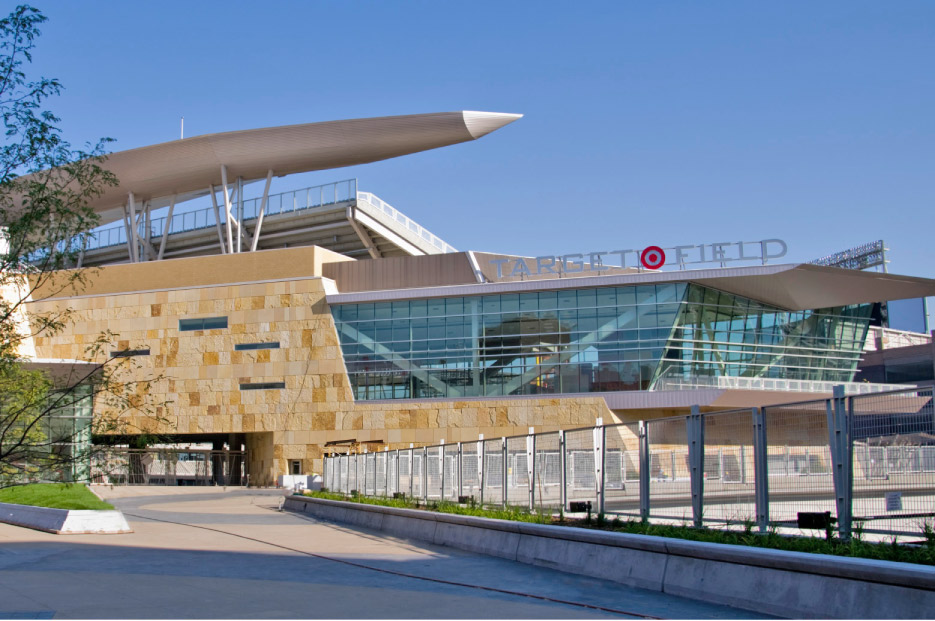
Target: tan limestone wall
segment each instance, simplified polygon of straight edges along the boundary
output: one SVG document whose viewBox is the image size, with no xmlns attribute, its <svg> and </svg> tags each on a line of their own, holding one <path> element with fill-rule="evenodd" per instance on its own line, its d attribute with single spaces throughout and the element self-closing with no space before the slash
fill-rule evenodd
<svg viewBox="0 0 935 621">
<path fill-rule="evenodd" d="M 183 289 L 79 296 L 34 302 L 29 307 L 37 313 L 67 306 L 73 310 L 72 321 L 60 335 L 35 339 L 38 357 L 87 360 L 86 346 L 106 329 L 116 333 L 112 346 L 97 359 L 102 362 L 112 350 L 150 348 L 151 355 L 133 358 L 140 366 L 137 377 L 148 379 L 160 374 L 165 377 L 153 386 L 157 398 L 171 402 L 165 413 L 168 424 L 156 427 L 152 419 L 137 413 L 126 416 L 129 425 L 163 433 L 244 433 L 257 455 L 250 456 L 251 482 L 272 482 L 285 471 L 287 459 L 302 459 L 320 473 L 322 449 L 326 442 L 352 439 L 358 442 L 378 441 L 392 449 L 431 443 L 475 440 L 482 432 L 486 438 L 526 433 L 529 427 L 544 431 L 589 426 L 599 417 L 606 422 L 619 421 L 598 397 L 495 399 L 479 401 L 441 401 L 382 403 L 354 403 L 321 279 L 313 277 L 282 282 L 201 286 Z M 179 332 L 179 318 L 228 316 L 228 329 Z M 239 383 L 285 381 L 285 390 L 240 390 Z M 234 352 L 235 344 L 278 341 L 280 349 Z M 119 266 L 121 279 L 131 278 L 133 266 Z"/>
</svg>

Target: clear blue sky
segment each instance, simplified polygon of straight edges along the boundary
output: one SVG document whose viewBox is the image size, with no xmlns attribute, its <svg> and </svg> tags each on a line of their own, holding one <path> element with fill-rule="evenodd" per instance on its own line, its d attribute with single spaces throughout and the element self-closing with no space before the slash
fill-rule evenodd
<svg viewBox="0 0 935 621">
<path fill-rule="evenodd" d="M 72 143 L 110 135 L 119 151 L 178 138 L 180 116 L 184 114 L 186 135 L 336 119 L 469 109 L 523 113 L 525 118 L 478 141 L 364 166 L 285 178 L 281 190 L 351 177 L 458 248 L 538 255 L 659 245 L 781 238 L 789 243 L 788 261 L 807 260 L 877 238 L 886 239 L 894 272 L 935 278 L 933 247 L 935 180 L 935 2 L 836 2 L 224 2 L 36 2 L 50 19 L 35 55 L 35 72 L 62 79 L 67 91 L 53 104 Z"/>
</svg>

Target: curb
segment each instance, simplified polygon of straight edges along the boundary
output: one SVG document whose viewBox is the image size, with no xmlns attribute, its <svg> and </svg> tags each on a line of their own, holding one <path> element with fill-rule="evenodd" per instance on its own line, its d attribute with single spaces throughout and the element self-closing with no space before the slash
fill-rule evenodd
<svg viewBox="0 0 935 621">
<path fill-rule="evenodd" d="M 294 496 L 285 501 L 285 509 L 311 514 L 321 518 L 385 532 L 390 535 L 466 550 L 652 590 L 769 614 L 800 618 L 932 618 L 935 613 L 935 567 L 766 549 L 518 522 Z"/>
<path fill-rule="evenodd" d="M 0 503 L 0 522 L 56 534 L 121 534 L 133 532 L 122 513 L 117 510 L 69 510 L 4 503 Z"/>
</svg>

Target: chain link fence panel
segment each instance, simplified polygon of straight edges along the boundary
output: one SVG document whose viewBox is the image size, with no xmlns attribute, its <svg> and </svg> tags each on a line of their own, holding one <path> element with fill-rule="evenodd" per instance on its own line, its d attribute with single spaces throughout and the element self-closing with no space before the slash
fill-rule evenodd
<svg viewBox="0 0 935 621">
<path fill-rule="evenodd" d="M 904 391 L 851 397 L 849 405 L 852 452 L 853 513 L 854 529 L 872 533 L 923 537 L 925 525 L 932 527 L 935 516 L 935 416 L 932 387 Z"/>
<path fill-rule="evenodd" d="M 639 442 L 639 422 L 606 426 L 604 437 L 605 456 L 604 461 L 604 477 L 605 511 L 609 513 L 639 517 L 640 513 L 639 479 L 640 475 Z"/>
<path fill-rule="evenodd" d="M 562 481 L 561 470 L 560 440 L 558 432 L 536 434 L 535 439 L 534 484 L 534 504 L 537 509 L 555 508 L 560 507 L 562 500 L 561 485 Z"/>
<path fill-rule="evenodd" d="M 769 501 L 769 522 L 788 528 L 797 528 L 798 512 L 830 512 L 833 516 L 837 515 L 832 467 L 833 463 L 829 441 L 828 412 L 829 400 L 820 400 L 763 408 L 767 448 L 766 461 Z M 805 531 L 800 534 L 813 535 L 814 531 Z"/>
<path fill-rule="evenodd" d="M 704 473 L 703 520 L 723 524 L 755 523 L 756 513 L 755 462 L 754 457 L 753 414 L 750 409 L 704 414 Z"/>
<path fill-rule="evenodd" d="M 648 439 L 650 472 L 649 479 L 649 517 L 691 522 L 693 518 L 690 471 L 685 417 L 647 421 L 646 426 Z"/>
<path fill-rule="evenodd" d="M 504 483 L 507 477 L 506 473 L 502 438 L 483 440 L 483 477 L 484 481 L 483 496 L 483 505 L 502 505 L 505 501 L 505 490 Z"/>
</svg>

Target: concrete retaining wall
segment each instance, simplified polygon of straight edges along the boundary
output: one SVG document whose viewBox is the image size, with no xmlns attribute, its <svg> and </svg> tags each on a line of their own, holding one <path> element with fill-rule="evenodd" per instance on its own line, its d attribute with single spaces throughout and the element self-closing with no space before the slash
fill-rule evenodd
<svg viewBox="0 0 935 621">
<path fill-rule="evenodd" d="M 325 519 L 377 530 L 395 536 L 481 553 L 638 587 L 782 616 L 807 618 L 935 618 L 935 567 L 697 542 L 676 539 L 515 522 L 294 496 L 286 499 L 285 508 Z"/>
<path fill-rule="evenodd" d="M 116 534 L 133 532 L 122 513 L 115 510 L 69 510 L 4 503 L 0 503 L 0 521 L 11 524 L 57 534 Z"/>
</svg>

